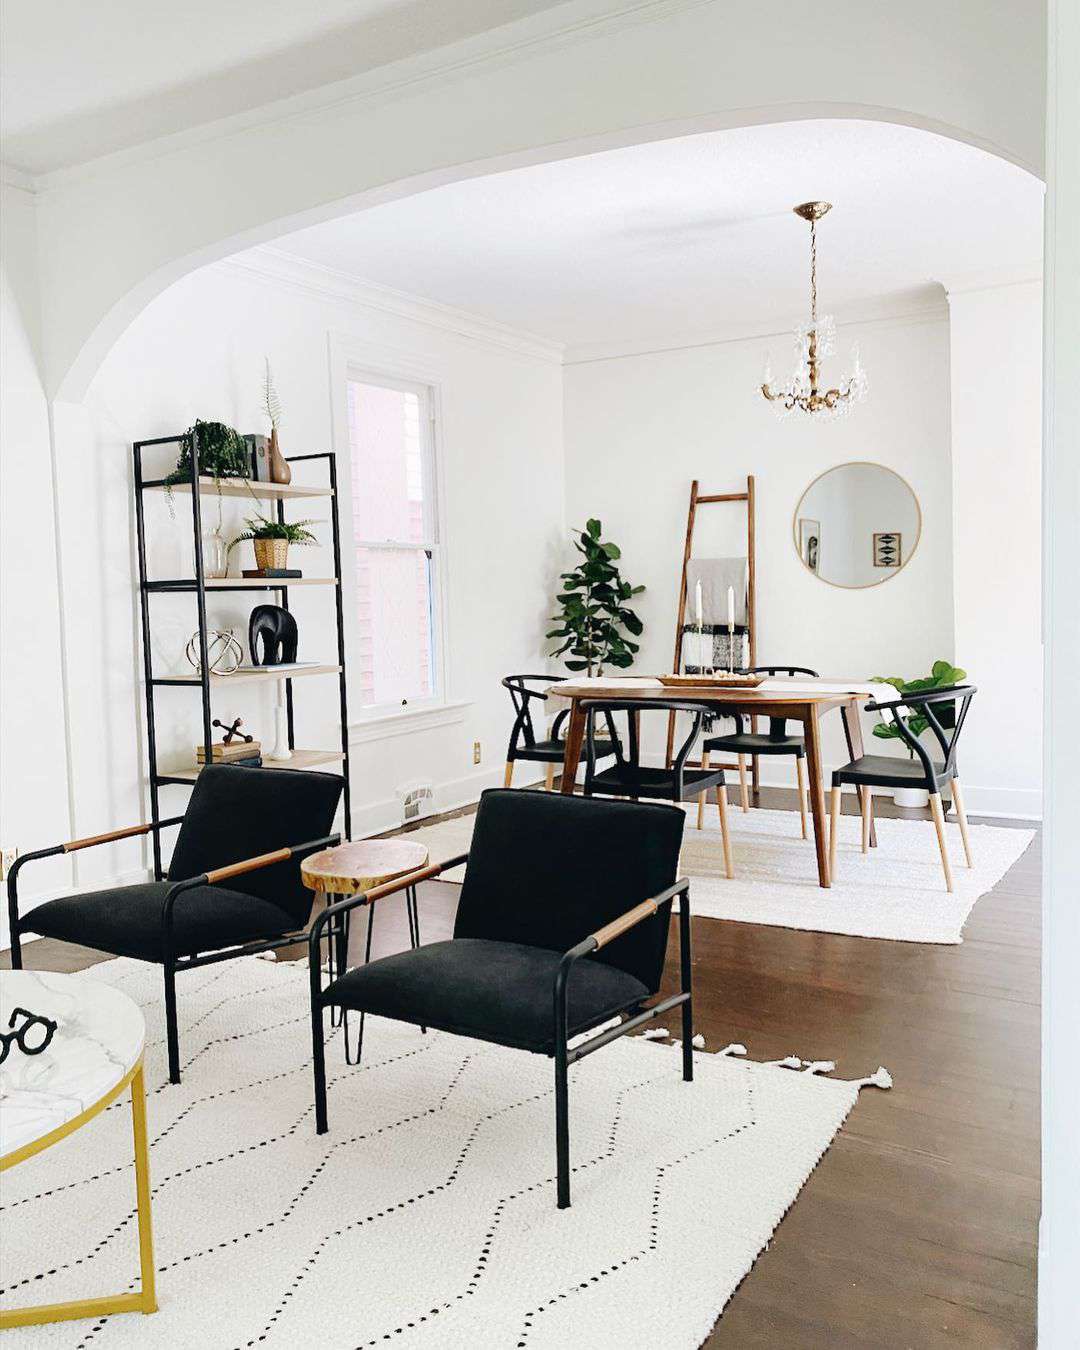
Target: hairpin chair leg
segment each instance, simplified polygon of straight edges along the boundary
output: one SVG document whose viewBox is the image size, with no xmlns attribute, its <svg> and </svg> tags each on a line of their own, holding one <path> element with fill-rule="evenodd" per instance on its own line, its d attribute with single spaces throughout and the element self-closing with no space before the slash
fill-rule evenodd
<svg viewBox="0 0 1080 1350">
<path fill-rule="evenodd" d="M 930 795 L 929 801 L 936 831 L 946 883 L 946 890 L 951 893 L 954 889 L 944 827 L 944 818 L 940 795 L 935 789 Z"/>
<path fill-rule="evenodd" d="M 741 808 L 744 813 L 748 813 L 749 809 L 749 805 L 747 779 L 746 758 L 742 753 L 737 756 L 740 785 L 740 796 Z"/>
<path fill-rule="evenodd" d="M 842 801 L 842 786 L 834 784 L 832 788 L 830 806 L 829 855 L 829 875 L 831 880 L 835 880 L 837 851 L 838 833 Z"/>
<path fill-rule="evenodd" d="M 174 1084 L 179 1084 L 181 1080 L 178 1039 L 177 1012 L 175 973 L 171 960 L 167 960 L 164 965 L 164 992 L 169 1074 L 169 1081 Z"/>
<path fill-rule="evenodd" d="M 953 803 L 959 824 L 967 868 L 973 868 L 973 859 L 970 845 L 967 820 L 963 800 L 961 786 L 959 780 L 954 778 L 952 782 Z"/>
<path fill-rule="evenodd" d="M 719 784 L 716 789 L 716 798 L 719 814 L 725 870 L 728 879 L 734 879 L 734 872 L 729 828 L 726 784 Z"/>
<path fill-rule="evenodd" d="M 805 761 L 803 755 L 796 755 L 796 765 L 801 823 L 801 836 L 803 840 L 808 840 L 808 817 L 807 812 L 808 806 Z"/>
<path fill-rule="evenodd" d="M 704 823 L 704 814 L 707 797 L 707 790 L 699 794 L 698 798 L 697 829 L 702 830 Z M 702 769 L 706 771 L 711 767 L 711 752 L 706 750 L 703 754 L 702 759 Z"/>
<path fill-rule="evenodd" d="M 862 829 L 861 842 L 862 854 L 869 853 L 871 826 L 873 817 L 872 790 L 869 786 L 860 787 L 860 801 Z"/>
</svg>

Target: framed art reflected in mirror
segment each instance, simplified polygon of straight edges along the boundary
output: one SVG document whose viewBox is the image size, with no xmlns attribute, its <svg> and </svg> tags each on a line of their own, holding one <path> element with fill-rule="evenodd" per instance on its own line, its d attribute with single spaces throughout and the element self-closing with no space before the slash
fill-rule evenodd
<svg viewBox="0 0 1080 1350">
<path fill-rule="evenodd" d="M 845 588 L 874 587 L 896 575 L 907 565 L 917 548 L 921 534 L 921 509 L 912 488 L 900 475 L 882 465 L 869 462 L 851 462 L 832 467 L 813 480 L 802 494 L 793 517 L 793 543 L 801 562 L 811 573 L 829 584 Z"/>
</svg>

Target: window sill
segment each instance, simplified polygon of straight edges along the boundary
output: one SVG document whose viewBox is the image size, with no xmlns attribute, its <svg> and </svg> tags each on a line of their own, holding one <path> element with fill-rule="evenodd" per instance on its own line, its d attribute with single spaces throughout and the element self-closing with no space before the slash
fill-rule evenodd
<svg viewBox="0 0 1080 1350">
<path fill-rule="evenodd" d="M 472 701 L 460 701 L 375 715 L 351 724 L 349 730 L 349 746 L 367 743 L 463 722 Z"/>
</svg>

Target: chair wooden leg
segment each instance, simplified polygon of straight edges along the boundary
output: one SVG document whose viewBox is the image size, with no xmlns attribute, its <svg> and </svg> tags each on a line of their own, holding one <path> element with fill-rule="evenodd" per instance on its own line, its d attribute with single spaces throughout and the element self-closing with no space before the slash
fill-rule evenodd
<svg viewBox="0 0 1080 1350">
<path fill-rule="evenodd" d="M 957 779 L 952 780 L 953 801 L 960 829 L 967 867 L 972 869 L 973 861 L 969 838 L 966 814 L 963 802 L 961 786 Z"/>
<path fill-rule="evenodd" d="M 797 778 L 801 821 L 801 836 L 803 840 L 808 840 L 807 789 L 804 758 L 800 755 L 796 757 Z"/>
<path fill-rule="evenodd" d="M 513 766 L 513 761 L 507 761 L 505 766 L 504 781 L 504 787 L 508 788 L 512 786 Z"/>
<path fill-rule="evenodd" d="M 951 893 L 954 889 L 944 827 L 944 818 L 940 795 L 936 792 L 932 792 L 929 799 L 940 851 L 942 863 L 946 881 L 946 890 Z"/>
<path fill-rule="evenodd" d="M 545 787 L 548 792 L 554 791 L 554 782 L 556 765 L 553 763 L 546 764 L 545 779 Z"/>
<path fill-rule="evenodd" d="M 829 854 L 829 874 L 831 879 L 835 880 L 839 821 L 841 813 L 842 795 L 842 790 L 840 786 L 834 785 L 831 792 L 830 809 Z"/>
<path fill-rule="evenodd" d="M 873 817 L 872 790 L 869 786 L 865 786 L 860 789 L 862 826 L 862 850 L 863 854 L 869 853 L 871 824 Z"/>
<path fill-rule="evenodd" d="M 700 831 L 704 824 L 704 814 L 707 797 L 707 790 L 699 794 L 698 800 L 697 827 Z M 710 767 L 711 761 L 711 752 L 705 751 L 702 757 L 702 768 L 707 771 Z"/>
<path fill-rule="evenodd" d="M 749 812 L 749 807 L 746 764 L 746 757 L 741 754 L 737 756 L 740 785 L 740 794 L 741 808 L 744 813 Z"/>
<path fill-rule="evenodd" d="M 723 852 L 727 879 L 734 879 L 734 872 L 728 820 L 726 784 L 722 784 L 716 788 L 716 797 L 719 813 Z"/>
</svg>

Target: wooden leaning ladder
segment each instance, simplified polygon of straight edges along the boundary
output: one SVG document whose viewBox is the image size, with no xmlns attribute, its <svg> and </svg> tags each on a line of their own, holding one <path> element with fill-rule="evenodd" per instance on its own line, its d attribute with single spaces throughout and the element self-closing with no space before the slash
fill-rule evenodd
<svg viewBox="0 0 1080 1350">
<path fill-rule="evenodd" d="M 756 606 L 755 513 L 755 480 L 753 475 L 748 475 L 744 491 L 712 494 L 700 494 L 698 479 L 691 484 L 678 602 L 674 651 L 673 673 L 681 673 L 682 665 L 683 639 L 687 602 L 687 566 L 692 554 L 693 538 L 698 506 L 722 503 L 745 503 L 747 519 L 747 553 L 748 575 L 747 598 L 747 624 L 749 640 L 749 665 L 757 665 Z M 674 749 L 675 717 L 673 712 L 669 717 L 667 740 L 667 765 L 671 764 Z M 752 758 L 752 787 L 756 795 L 759 783 L 759 767 L 758 756 Z M 751 728 L 756 730 L 756 717 L 750 717 Z M 736 764 L 715 767 L 736 768 Z"/>
</svg>

